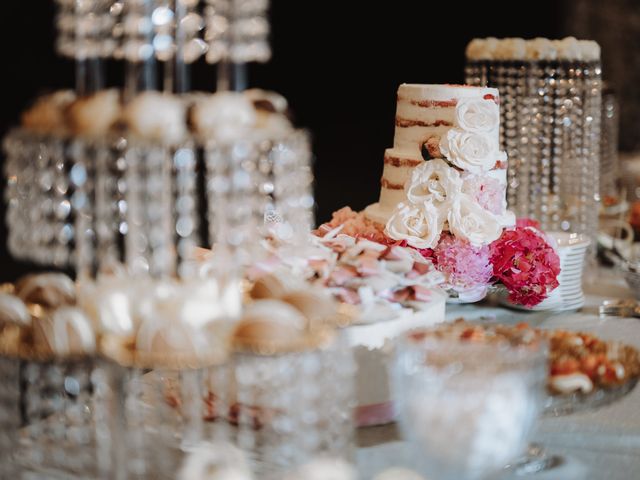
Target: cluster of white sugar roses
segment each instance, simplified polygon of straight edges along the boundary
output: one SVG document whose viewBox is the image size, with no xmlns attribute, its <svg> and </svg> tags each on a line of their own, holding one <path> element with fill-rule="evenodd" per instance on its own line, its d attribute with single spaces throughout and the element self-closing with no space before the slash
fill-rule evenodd
<svg viewBox="0 0 640 480">
<path fill-rule="evenodd" d="M 415 168 L 409 181 L 405 186 L 407 202 L 399 204 L 386 226 L 385 233 L 395 240 L 406 241 L 410 246 L 421 249 L 434 248 L 438 243 L 441 233 L 445 230 L 475 246 L 486 245 L 498 239 L 504 227 L 513 224 L 515 219 L 503 206 L 504 186 L 486 174 L 499 162 L 507 160 L 505 153 L 500 151 L 496 140 L 499 123 L 499 108 L 492 100 L 461 100 L 456 107 L 456 126 L 440 139 L 440 149 L 447 160 L 439 159 L 429 160 Z"/>
<path fill-rule="evenodd" d="M 451 163 L 462 170 L 475 174 L 482 174 L 492 169 L 498 161 L 506 161 L 506 153 L 499 150 L 496 132 L 499 127 L 500 115 L 498 106 L 493 100 L 479 99 L 461 99 L 456 106 L 456 127 L 449 130 L 440 140 L 440 151 Z"/>
</svg>

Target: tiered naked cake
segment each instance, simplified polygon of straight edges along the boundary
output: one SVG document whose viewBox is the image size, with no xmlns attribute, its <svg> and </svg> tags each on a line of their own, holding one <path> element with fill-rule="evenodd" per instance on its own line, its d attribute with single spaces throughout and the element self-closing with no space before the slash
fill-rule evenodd
<svg viewBox="0 0 640 480">
<path fill-rule="evenodd" d="M 500 202 L 490 205 L 490 211 L 500 218 L 502 226 L 513 222 L 513 216 L 507 213 L 504 192 L 506 188 L 506 154 L 498 150 L 499 140 L 499 94 L 497 89 L 454 85 L 433 85 L 403 84 L 398 88 L 394 143 L 393 147 L 385 151 L 380 201 L 366 208 L 365 213 L 368 218 L 377 223 L 386 225 L 399 203 L 408 201 L 406 190 L 411 180 L 414 169 L 430 160 L 441 159 L 457 170 L 462 170 L 461 178 L 466 181 L 468 192 L 473 188 L 471 184 L 482 178 L 491 178 L 497 181 L 501 190 Z"/>
</svg>

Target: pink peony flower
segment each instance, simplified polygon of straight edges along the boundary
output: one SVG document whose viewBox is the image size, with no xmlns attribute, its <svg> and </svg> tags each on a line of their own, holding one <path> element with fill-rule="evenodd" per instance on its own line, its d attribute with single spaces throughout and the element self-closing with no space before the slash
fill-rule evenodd
<svg viewBox="0 0 640 480">
<path fill-rule="evenodd" d="M 467 174 L 463 178 L 463 184 L 462 191 L 476 200 L 481 207 L 496 215 L 504 213 L 505 186 L 496 179 L 490 177 Z"/>
<path fill-rule="evenodd" d="M 433 259 L 439 271 L 443 273 L 449 287 L 457 291 L 464 291 L 482 286 L 486 286 L 491 282 L 493 271 L 490 261 L 490 251 L 488 246 L 475 247 L 467 241 L 448 234 L 443 234 L 439 243 L 433 251 Z"/>
<path fill-rule="evenodd" d="M 560 270 L 560 260 L 556 252 L 547 242 L 541 232 L 530 226 L 518 226 L 514 229 L 505 231 L 501 237 L 491 244 L 491 262 L 493 266 L 493 275 L 509 290 L 509 298 L 512 302 L 531 307 L 536 305 L 546 299 L 549 293 L 559 286 L 558 277 Z"/>
</svg>

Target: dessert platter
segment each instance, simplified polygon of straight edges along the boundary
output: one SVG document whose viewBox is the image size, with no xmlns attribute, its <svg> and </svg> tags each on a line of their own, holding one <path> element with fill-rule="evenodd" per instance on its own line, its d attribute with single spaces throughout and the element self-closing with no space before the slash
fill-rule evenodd
<svg viewBox="0 0 640 480">
<path fill-rule="evenodd" d="M 545 407 L 546 412 L 553 415 L 562 415 L 585 409 L 597 408 L 612 402 L 633 390 L 640 377 L 640 352 L 635 348 L 621 342 L 603 341 L 593 334 L 558 329 L 552 330 L 536 329 L 523 322 L 513 326 L 497 324 L 470 322 L 460 319 L 451 323 L 427 330 L 416 330 L 410 334 L 410 338 L 420 340 L 432 336 L 439 339 L 450 339 L 462 342 L 494 343 L 499 345 L 501 342 L 524 347 L 541 343 L 548 344 L 547 401 Z"/>
<path fill-rule="evenodd" d="M 306 133 L 293 125 L 286 99 L 275 92 L 245 88 L 246 63 L 269 58 L 267 2 L 243 0 L 157 2 L 153 0 L 59 2 L 59 51 L 76 62 L 76 88 L 40 96 L 22 114 L 21 125 L 5 137 L 9 247 L 14 256 L 52 269 L 0 286 L 0 365 L 7 379 L 2 389 L 0 476 L 25 473 L 53 478 L 308 479 L 354 479 L 354 428 L 386 424 L 407 413 L 398 397 L 392 364 L 409 342 L 432 338 L 537 350 L 526 362 L 528 380 L 508 393 L 524 407 L 514 418 L 514 444 L 494 458 L 505 464 L 535 418 L 540 359 L 549 360 L 548 410 L 557 413 L 603 404 L 632 390 L 640 374 L 638 351 L 585 334 L 469 322 L 446 323 L 446 304 L 478 302 L 499 289 L 504 301 L 525 309 L 578 309 L 582 304 L 581 273 L 588 240 L 557 232 L 546 233 L 536 220 L 517 217 L 507 206 L 509 158 L 501 144 L 501 91 L 487 86 L 403 84 L 398 88 L 393 147 L 385 150 L 379 200 L 358 213 L 346 205 L 314 229 L 310 142 Z M 190 67 L 201 57 L 217 66 L 217 92 L 195 92 L 189 88 Z M 126 76 L 118 87 L 105 88 L 104 59 L 122 62 Z M 482 352 L 511 374 L 501 350 Z"/>
</svg>

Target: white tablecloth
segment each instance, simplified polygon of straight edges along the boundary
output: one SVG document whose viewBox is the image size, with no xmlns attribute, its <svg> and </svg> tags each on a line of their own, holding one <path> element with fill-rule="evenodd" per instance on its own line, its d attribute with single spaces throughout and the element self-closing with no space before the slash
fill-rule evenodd
<svg viewBox="0 0 640 480">
<path fill-rule="evenodd" d="M 544 444 L 550 454 L 563 456 L 564 462 L 560 467 L 544 473 L 528 476 L 537 480 L 629 480 L 640 479 L 640 388 L 636 388 L 633 392 L 613 404 L 593 411 L 552 418 L 541 418 L 533 440 Z M 519 312 L 488 304 L 457 306 L 448 306 L 447 318 L 464 317 L 468 319 L 482 317 L 494 318 L 507 322 L 525 321 L 546 328 L 564 328 L 594 332 L 602 338 L 621 340 L 640 348 L 640 319 L 626 318 L 598 318 L 597 307 L 604 299 L 633 297 L 622 279 L 606 269 L 588 279 L 591 284 L 586 286 L 587 303 L 581 311 L 573 313 Z M 395 425 L 363 429 L 358 432 L 358 464 L 362 480 L 369 480 L 377 473 L 392 466 L 411 466 L 411 456 Z M 505 474 L 502 478 L 513 478 L 511 474 Z"/>
</svg>

